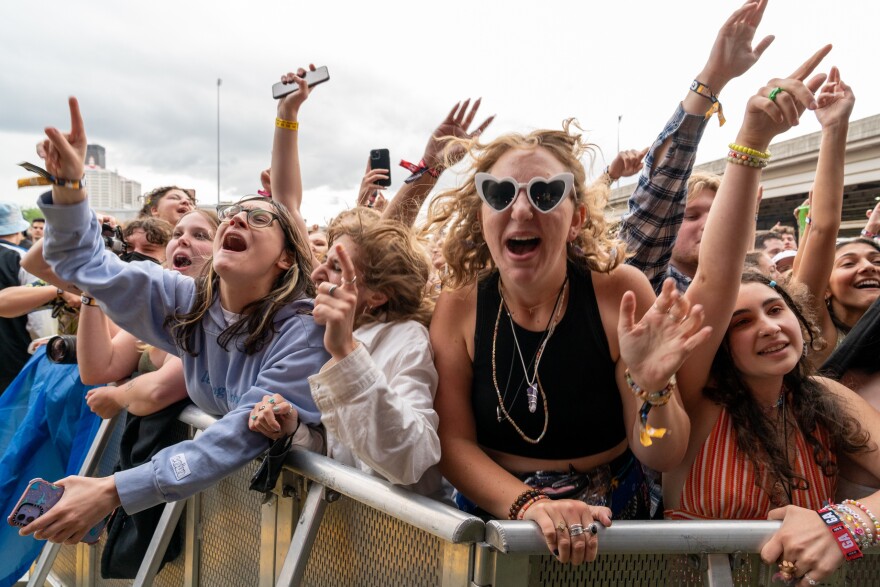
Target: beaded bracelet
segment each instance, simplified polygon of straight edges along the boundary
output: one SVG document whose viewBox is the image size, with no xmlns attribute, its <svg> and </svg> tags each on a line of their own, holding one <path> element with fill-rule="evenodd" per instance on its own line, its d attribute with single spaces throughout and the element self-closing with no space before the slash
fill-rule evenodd
<svg viewBox="0 0 880 587">
<path fill-rule="evenodd" d="M 763 159 L 771 159 L 771 152 L 767 151 L 762 151 L 751 148 L 734 143 L 730 143 L 728 146 L 730 150 L 740 153 Z"/>
<path fill-rule="evenodd" d="M 674 374 L 670 379 L 666 386 L 661 390 L 654 392 L 647 392 L 636 384 L 627 368 L 625 371 L 625 378 L 627 383 L 637 398 L 642 400 L 643 404 L 639 410 L 639 435 L 640 443 L 646 447 L 652 445 L 652 438 L 662 438 L 667 432 L 667 428 L 655 428 L 648 425 L 648 415 L 652 407 L 666 405 L 669 401 L 673 392 L 676 387 L 676 380 Z"/>
<path fill-rule="evenodd" d="M 517 515 L 516 520 L 523 520 L 526 512 L 532 505 L 539 501 L 550 499 L 550 497 L 543 493 L 531 499 L 526 502 L 520 509 Z"/>
<path fill-rule="evenodd" d="M 290 121 L 286 120 L 276 117 L 276 127 L 293 131 L 297 131 L 299 126 L 298 121 Z"/>
<path fill-rule="evenodd" d="M 837 504 L 836 506 L 827 506 L 839 516 L 847 525 L 860 548 L 865 549 L 871 547 L 874 539 L 873 534 L 866 521 L 862 519 L 861 515 L 845 504 Z"/>
<path fill-rule="evenodd" d="M 769 164 L 769 160 L 749 155 L 744 154 L 731 150 L 728 154 L 727 160 L 728 162 L 761 169 L 765 168 Z"/>
<path fill-rule="evenodd" d="M 836 543 L 848 562 L 861 558 L 863 555 L 852 534 L 846 525 L 837 514 L 827 507 L 817 510 L 820 517 L 834 537 Z"/>
<path fill-rule="evenodd" d="M 542 490 L 538 489 L 530 488 L 519 495 L 510 507 L 508 519 L 514 520 L 518 519 L 518 515 L 526 503 L 530 500 L 540 495 L 546 496 Z"/>
<path fill-rule="evenodd" d="M 844 500 L 843 504 L 849 504 L 854 505 L 860 509 L 861 509 L 874 525 L 874 534 L 875 538 L 874 543 L 880 542 L 880 522 L 875 515 L 862 504 L 856 500 L 848 499 Z"/>
</svg>

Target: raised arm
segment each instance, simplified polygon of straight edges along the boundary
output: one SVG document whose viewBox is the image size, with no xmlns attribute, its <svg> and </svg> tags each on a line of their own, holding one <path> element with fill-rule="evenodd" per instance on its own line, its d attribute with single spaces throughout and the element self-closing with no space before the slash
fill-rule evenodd
<svg viewBox="0 0 880 587">
<path fill-rule="evenodd" d="M 469 111 L 470 98 L 463 103 L 456 104 L 447 116 L 433 132 L 427 143 L 423 157 L 426 171 L 421 171 L 421 176 L 409 183 L 405 183 L 387 206 L 381 217 L 397 220 L 408 226 L 412 226 L 424 201 L 436 183 L 440 172 L 461 160 L 465 154 L 464 148 L 457 145 L 451 146 L 447 152 L 447 138 L 477 138 L 495 118 L 493 114 L 472 131 L 468 131 L 481 104 L 481 99 L 477 99 Z"/>
<path fill-rule="evenodd" d="M 849 120 L 855 101 L 851 88 L 841 81 L 838 69 L 832 66 L 827 82 L 817 96 L 816 116 L 822 126 L 822 133 L 810 212 L 811 218 L 810 235 L 798 250 L 800 259 L 794 274 L 796 280 L 806 285 L 812 295 L 812 307 L 818 319 L 822 335 L 829 341 L 836 341 L 836 329 L 824 300 L 834 262 L 836 241 L 841 221 L 843 201 L 845 155 Z M 810 355 L 814 365 L 819 366 L 835 348 L 833 342 L 822 351 L 811 351 Z"/>
<path fill-rule="evenodd" d="M 140 352 L 137 347 L 137 338 L 124 331 L 118 331 L 115 335 L 111 335 L 109 321 L 99 306 L 85 306 L 81 309 L 77 331 L 77 357 L 81 380 L 88 385 L 102 385 L 130 377 L 133 371 L 137 368 Z"/>
<path fill-rule="evenodd" d="M 281 77 L 281 82 L 298 85 L 299 89 L 278 101 L 276 122 L 273 141 L 272 162 L 270 170 L 272 197 L 287 207 L 293 216 L 295 225 L 302 235 L 304 242 L 308 242 L 308 231 L 300 212 L 303 194 L 302 180 L 298 148 L 298 116 L 300 108 L 311 92 L 304 78 L 307 70 L 299 68 L 296 73 L 289 73 Z M 310 71 L 316 70 L 314 64 L 309 64 Z"/>
<path fill-rule="evenodd" d="M 666 274 L 674 243 L 683 218 L 688 181 L 694 164 L 697 148 L 709 118 L 713 113 L 722 89 L 732 80 L 750 69 L 773 40 L 772 36 L 766 37 L 752 48 L 752 41 L 766 7 L 766 0 L 748 2 L 734 12 L 720 29 L 705 65 L 694 79 L 694 83 L 648 152 L 638 185 L 629 201 L 629 212 L 622 218 L 619 237 L 627 243 L 627 250 L 634 254 L 625 261 L 646 273 L 655 291 L 659 292 Z"/>
<path fill-rule="evenodd" d="M 745 255 L 751 246 L 751 227 L 754 222 L 761 167 L 732 163 L 727 164 L 724 175 L 708 217 L 700 248 L 700 263 L 695 277 L 686 295 L 691 302 L 702 305 L 706 316 L 705 324 L 713 329 L 708 341 L 695 350 L 679 372 L 679 385 L 686 408 L 693 419 L 692 409 L 705 400 L 702 395 L 713 359 L 727 331 L 738 293 Z M 735 141 L 745 154 L 765 153 L 772 139 L 798 122 L 799 115 L 807 108 L 815 109 L 816 105 L 813 95 L 825 79 L 824 74 L 815 76 L 809 82 L 803 83 L 831 48 L 829 44 L 817 52 L 788 78 L 773 80 L 748 101 L 743 122 Z M 761 158 L 755 155 L 753 163 L 762 164 Z"/>
<path fill-rule="evenodd" d="M 49 226 L 44 239 L 44 257 L 61 280 L 72 283 L 101 301 L 113 321 L 142 340 L 171 352 L 176 352 L 176 346 L 164 326 L 165 317 L 179 308 L 189 309 L 194 293 L 194 284 L 192 280 L 164 270 L 154 263 L 124 263 L 113 254 L 105 250 L 98 218 L 88 207 L 86 192 L 81 183 L 86 145 L 84 125 L 76 98 L 70 98 L 71 132 L 66 135 L 51 127 L 45 130 L 49 138 L 45 143 L 47 168 L 60 185 L 54 185 L 51 194 L 44 194 L 38 201 Z M 139 303 L 130 303 L 135 298 Z"/>
</svg>

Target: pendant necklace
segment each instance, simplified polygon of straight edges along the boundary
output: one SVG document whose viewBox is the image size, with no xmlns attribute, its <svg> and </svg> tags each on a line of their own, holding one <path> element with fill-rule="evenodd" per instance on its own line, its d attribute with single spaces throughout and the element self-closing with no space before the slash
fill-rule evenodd
<svg viewBox="0 0 880 587">
<path fill-rule="evenodd" d="M 493 333 L 492 356 L 492 378 L 499 404 L 496 408 L 496 414 L 499 421 L 508 420 L 520 436 L 529 443 L 536 444 L 543 438 L 547 430 L 549 419 L 549 415 L 546 395 L 541 384 L 538 372 L 539 363 L 544 350 L 558 323 L 564 291 L 568 283 L 567 275 L 560 289 L 543 338 L 535 355 L 535 364 L 533 373 L 530 377 L 516 336 L 515 327 L 511 314 L 505 303 L 500 280 L 499 284 L 499 292 L 501 299 Z M 527 392 L 528 408 L 531 414 L 536 412 L 539 393 L 543 403 L 545 416 L 543 429 L 540 435 L 535 439 L 528 437 L 514 421 L 504 405 L 504 398 L 501 393 L 497 382 L 496 351 L 497 335 L 501 317 L 502 309 L 507 311 L 510 322 L 516 349 L 525 374 L 525 380 L 528 385 Z"/>
</svg>

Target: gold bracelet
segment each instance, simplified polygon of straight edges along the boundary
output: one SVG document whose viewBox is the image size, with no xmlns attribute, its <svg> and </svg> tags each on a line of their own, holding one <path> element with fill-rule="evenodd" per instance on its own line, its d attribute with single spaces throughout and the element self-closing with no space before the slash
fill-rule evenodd
<svg viewBox="0 0 880 587">
<path fill-rule="evenodd" d="M 294 131 L 298 130 L 299 125 L 297 121 L 289 121 L 276 117 L 276 127 Z"/>
<path fill-rule="evenodd" d="M 729 143 L 729 149 L 734 151 L 755 157 L 763 159 L 770 159 L 772 154 L 768 151 L 761 151 L 751 148 L 733 143 Z"/>
</svg>

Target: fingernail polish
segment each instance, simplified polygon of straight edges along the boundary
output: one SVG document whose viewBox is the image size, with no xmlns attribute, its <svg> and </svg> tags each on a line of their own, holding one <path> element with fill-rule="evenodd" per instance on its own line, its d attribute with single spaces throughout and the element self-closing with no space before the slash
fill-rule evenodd
<svg viewBox="0 0 880 587">
<path fill-rule="evenodd" d="M 554 549 L 553 554 L 558 557 L 559 556 L 559 552 L 558 549 Z"/>
</svg>

